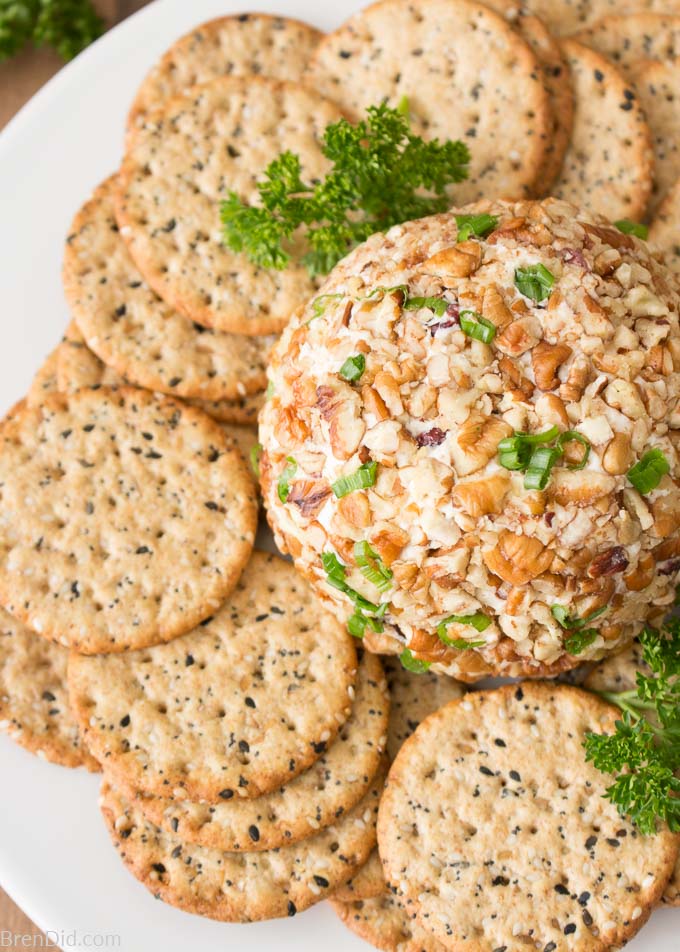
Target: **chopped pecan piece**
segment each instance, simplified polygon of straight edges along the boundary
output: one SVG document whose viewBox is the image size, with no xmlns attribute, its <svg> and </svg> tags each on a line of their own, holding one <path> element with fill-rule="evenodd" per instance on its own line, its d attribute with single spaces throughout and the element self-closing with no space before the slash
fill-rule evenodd
<svg viewBox="0 0 680 952">
<path fill-rule="evenodd" d="M 502 512 L 504 499 L 510 484 L 510 476 L 501 473 L 497 473 L 486 478 L 458 483 L 452 490 L 452 496 L 455 502 L 468 514 L 473 517 Z"/>
<path fill-rule="evenodd" d="M 521 586 L 544 573 L 549 569 L 553 560 L 553 553 L 536 538 L 505 531 L 500 535 L 497 545 L 492 549 L 483 553 L 483 558 L 488 570 L 513 586 Z"/>
<path fill-rule="evenodd" d="M 572 348 L 565 344 L 551 344 L 546 341 L 541 341 L 531 351 L 532 363 L 536 385 L 542 391 L 554 390 L 559 382 L 556 372 L 572 353 Z"/>
<path fill-rule="evenodd" d="M 329 485 L 325 480 L 296 480 L 291 486 L 287 501 L 297 506 L 303 516 L 308 517 L 316 516 L 332 492 Z"/>
<path fill-rule="evenodd" d="M 629 563 L 625 550 L 622 546 L 614 546 L 599 555 L 592 561 L 587 570 L 587 573 L 590 578 L 597 579 L 605 576 L 609 576 L 623 572 L 628 567 Z"/>
</svg>

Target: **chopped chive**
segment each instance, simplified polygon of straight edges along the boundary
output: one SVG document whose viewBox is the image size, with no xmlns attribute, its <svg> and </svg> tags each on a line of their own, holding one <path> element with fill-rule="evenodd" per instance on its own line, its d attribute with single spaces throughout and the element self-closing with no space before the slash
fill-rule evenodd
<svg viewBox="0 0 680 952">
<path fill-rule="evenodd" d="M 482 342 L 488 345 L 494 339 L 496 332 L 496 327 L 493 323 L 476 312 L 472 310 L 460 310 L 459 319 L 461 328 L 466 335 L 471 338 Z"/>
<path fill-rule="evenodd" d="M 589 628 L 578 631 L 568 636 L 564 641 L 564 647 L 567 652 L 574 656 L 579 655 L 597 639 L 598 633 L 596 629 Z"/>
<path fill-rule="evenodd" d="M 324 313 L 329 301 L 342 298 L 346 295 L 339 293 L 333 294 L 325 294 L 320 296 L 313 300 L 312 305 L 312 317 L 307 321 L 307 325 L 313 320 L 323 316 Z"/>
<path fill-rule="evenodd" d="M 381 612 L 373 616 L 365 615 L 361 609 L 357 607 L 355 611 L 348 621 L 347 626 L 349 633 L 354 637 L 359 638 L 363 638 L 367 627 L 376 633 L 382 633 L 385 629 L 381 619 L 384 612 L 381 605 Z M 386 602 L 384 608 L 388 608 Z"/>
<path fill-rule="evenodd" d="M 628 235 L 632 235 L 645 241 L 648 238 L 649 228 L 644 224 L 625 219 L 614 222 L 616 228 L 621 232 Z"/>
<path fill-rule="evenodd" d="M 469 648 L 479 647 L 485 644 L 485 641 L 471 641 L 461 638 L 452 639 L 448 637 L 447 630 L 448 626 L 454 623 L 471 626 L 481 633 L 487 629 L 491 624 L 491 620 L 486 614 L 479 612 L 467 615 L 451 615 L 441 621 L 437 627 L 437 636 L 442 643 L 448 646 L 463 650 Z"/>
<path fill-rule="evenodd" d="M 409 98 L 407 95 L 403 95 L 399 101 L 396 108 L 396 112 L 403 116 L 408 120 L 410 117 L 410 107 Z"/>
<path fill-rule="evenodd" d="M 251 467 L 257 479 L 260 480 L 260 471 L 259 462 L 261 453 L 263 449 L 262 444 L 258 442 L 250 449 L 250 461 Z"/>
<path fill-rule="evenodd" d="M 391 588 L 393 572 L 385 566 L 379 555 L 373 549 L 367 541 L 363 540 L 355 543 L 354 548 L 354 554 L 357 565 L 366 579 L 375 586 L 381 593 Z"/>
<path fill-rule="evenodd" d="M 526 470 L 524 482 L 524 488 L 528 490 L 544 490 L 550 478 L 551 470 L 562 454 L 562 451 L 554 448 L 539 446 L 533 450 Z"/>
<path fill-rule="evenodd" d="M 517 288 L 522 294 L 537 303 L 541 303 L 549 297 L 555 280 L 554 276 L 542 263 L 516 269 L 514 281 Z"/>
<path fill-rule="evenodd" d="M 567 463 L 567 468 L 571 470 L 578 470 L 582 469 L 586 466 L 591 450 L 591 444 L 583 435 L 574 430 L 570 430 L 562 433 L 557 440 L 556 446 L 563 454 L 565 445 L 571 442 L 577 442 L 584 446 L 584 452 L 580 462 L 573 464 Z"/>
<path fill-rule="evenodd" d="M 349 597 L 354 604 L 356 609 L 362 612 L 369 612 L 377 618 L 382 618 L 387 611 L 388 603 L 378 604 L 371 602 L 346 583 L 346 568 L 332 552 L 323 552 L 322 557 L 322 564 L 326 573 L 326 579 L 327 583 Z"/>
<path fill-rule="evenodd" d="M 380 294 L 384 295 L 400 292 L 405 298 L 408 294 L 408 287 L 405 285 L 397 285 L 393 286 L 379 286 L 373 289 L 363 300 L 368 300 Z"/>
<path fill-rule="evenodd" d="M 413 673 L 424 673 L 431 667 L 431 663 L 417 659 L 413 655 L 410 649 L 406 648 L 400 656 L 400 662 L 405 669 Z"/>
<path fill-rule="evenodd" d="M 349 475 L 341 477 L 332 484 L 331 487 L 336 497 L 341 498 L 350 493 L 364 488 L 368 488 L 374 485 L 376 481 L 377 467 L 377 462 L 372 461 L 363 464 L 353 473 Z"/>
<path fill-rule="evenodd" d="M 636 489 L 642 494 L 647 494 L 657 487 L 664 475 L 670 473 L 670 465 L 662 451 L 658 449 L 652 449 L 645 453 L 641 458 L 627 473 L 627 478 Z"/>
<path fill-rule="evenodd" d="M 530 448 L 527 446 L 520 446 L 517 450 L 500 452 L 499 457 L 499 461 L 500 465 L 509 470 L 514 471 L 524 471 L 529 461 L 530 453 Z"/>
<path fill-rule="evenodd" d="M 364 354 L 357 354 L 350 357 L 344 362 L 339 371 L 339 375 L 348 382 L 353 383 L 359 381 L 365 370 L 366 360 Z"/>
<path fill-rule="evenodd" d="M 403 306 L 405 310 L 417 310 L 426 308 L 432 310 L 438 316 L 443 316 L 448 308 L 449 302 L 440 297 L 416 297 L 406 299 Z"/>
<path fill-rule="evenodd" d="M 473 215 L 462 214 L 455 216 L 458 229 L 457 241 L 462 242 L 467 240 L 472 236 L 484 238 L 495 229 L 498 223 L 498 217 L 487 214 Z"/>
<path fill-rule="evenodd" d="M 499 452 L 507 451 L 516 449 L 522 444 L 534 445 L 552 442 L 559 434 L 559 426 L 553 426 L 543 432 L 531 434 L 517 431 L 512 436 L 504 438 L 499 444 Z"/>
<path fill-rule="evenodd" d="M 279 500 L 283 503 L 286 503 L 290 492 L 290 481 L 295 475 L 297 471 L 297 463 L 293 457 L 286 457 L 286 466 L 279 477 L 277 485 L 277 492 Z"/>
<path fill-rule="evenodd" d="M 551 606 L 551 613 L 562 627 L 569 630 L 580 630 L 593 621 L 607 610 L 608 606 L 606 605 L 594 610 L 582 619 L 570 616 L 565 606 L 555 604 Z"/>
</svg>

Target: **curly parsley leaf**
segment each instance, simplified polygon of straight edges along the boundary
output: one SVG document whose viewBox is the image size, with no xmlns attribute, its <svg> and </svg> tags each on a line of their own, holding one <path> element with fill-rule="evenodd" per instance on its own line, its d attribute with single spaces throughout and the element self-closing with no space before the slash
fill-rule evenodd
<svg viewBox="0 0 680 952">
<path fill-rule="evenodd" d="M 640 636 L 644 661 L 651 672 L 638 671 L 636 688 L 620 692 L 597 692 L 622 710 L 622 719 L 617 722 L 614 733 L 609 735 L 589 733 L 585 741 L 586 758 L 602 771 L 613 774 L 615 779 L 605 794 L 617 807 L 621 814 L 629 816 L 643 834 L 653 834 L 659 823 L 666 823 L 671 830 L 680 832 L 680 681 L 680 619 L 670 619 L 661 631 L 647 627 Z"/>
<path fill-rule="evenodd" d="M 52 46 L 64 60 L 70 60 L 101 35 L 105 26 L 89 0 L 0 0 L 0 61 L 6 59 L 20 51 L 29 40 L 37 46 Z"/>
<path fill-rule="evenodd" d="M 229 249 L 244 253 L 256 264 L 265 268 L 283 269 L 292 261 L 292 237 L 301 229 L 308 249 L 301 260 L 312 275 L 325 274 L 355 245 L 392 225 L 445 210 L 451 203 L 446 187 L 466 179 L 470 152 L 461 141 L 425 141 L 411 132 L 407 115 L 384 104 L 368 107 L 366 119 L 354 124 L 344 119 L 327 127 L 320 148 L 332 167 L 324 180 L 314 184 L 303 182 L 300 158 L 291 152 L 285 152 L 268 165 L 258 186 L 260 206 L 247 205 L 232 191 L 221 205 L 223 240 Z"/>
</svg>

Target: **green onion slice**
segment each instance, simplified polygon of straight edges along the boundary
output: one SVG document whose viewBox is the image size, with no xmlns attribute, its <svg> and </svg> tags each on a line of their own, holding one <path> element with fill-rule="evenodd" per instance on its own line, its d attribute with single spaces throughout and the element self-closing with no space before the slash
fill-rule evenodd
<svg viewBox="0 0 680 952">
<path fill-rule="evenodd" d="M 410 107 L 409 98 L 407 95 L 403 95 L 399 101 L 397 105 L 396 110 L 399 114 L 403 116 L 408 120 L 410 116 Z"/>
<path fill-rule="evenodd" d="M 443 316 L 449 306 L 449 302 L 443 298 L 439 297 L 415 297 L 406 299 L 403 306 L 405 310 L 417 310 L 427 308 L 431 310 L 438 316 Z"/>
<path fill-rule="evenodd" d="M 414 657 L 410 649 L 406 648 L 400 656 L 400 660 L 403 667 L 407 670 L 413 673 L 424 673 L 431 667 L 431 663 L 424 661 L 422 661 Z"/>
<path fill-rule="evenodd" d="M 308 324 L 313 320 L 321 317 L 324 313 L 329 301 L 342 298 L 346 295 L 339 293 L 322 295 L 313 300 L 312 305 L 312 316 L 307 323 Z"/>
<path fill-rule="evenodd" d="M 598 635 L 597 629 L 588 628 L 578 631 L 568 636 L 564 641 L 564 646 L 567 653 L 575 656 L 579 655 L 594 642 Z"/>
<path fill-rule="evenodd" d="M 551 612 L 553 616 L 563 628 L 570 630 L 581 630 L 588 625 L 607 610 L 608 606 L 602 606 L 590 613 L 582 619 L 577 618 L 573 618 L 569 615 L 565 606 L 554 604 L 551 608 Z"/>
<path fill-rule="evenodd" d="M 260 469 L 259 464 L 261 453 L 263 449 L 262 444 L 258 442 L 250 449 L 250 462 L 252 470 L 257 479 L 260 480 Z"/>
<path fill-rule="evenodd" d="M 395 286 L 379 286 L 373 289 L 363 300 L 368 300 L 379 295 L 386 296 L 384 295 L 400 292 L 406 297 L 408 294 L 408 287 L 405 285 L 397 285 Z"/>
<path fill-rule="evenodd" d="M 622 233 L 635 236 L 643 240 L 648 239 L 649 228 L 644 224 L 625 219 L 614 222 L 616 228 Z"/>
<path fill-rule="evenodd" d="M 548 298 L 554 284 L 555 277 L 542 263 L 515 270 L 514 284 L 522 294 L 537 303 L 541 303 Z"/>
<path fill-rule="evenodd" d="M 533 450 L 525 473 L 524 488 L 528 490 L 544 490 L 550 478 L 552 468 L 562 455 L 562 451 L 554 448 L 539 446 Z"/>
<path fill-rule="evenodd" d="M 377 466 L 377 461 L 370 461 L 361 465 L 354 473 L 338 478 L 331 486 L 334 493 L 337 498 L 341 498 L 350 493 L 355 491 L 373 486 L 376 482 Z"/>
<path fill-rule="evenodd" d="M 283 503 L 286 503 L 290 492 L 290 481 L 295 475 L 297 471 L 297 461 L 292 457 L 286 457 L 286 465 L 279 477 L 277 485 L 277 492 L 279 500 Z"/>
<path fill-rule="evenodd" d="M 356 609 L 362 612 L 368 612 L 378 618 L 382 618 L 389 607 L 389 603 L 377 604 L 371 602 L 346 583 L 346 568 L 333 552 L 323 552 L 322 557 L 322 564 L 326 573 L 326 579 L 327 583 L 349 597 L 354 604 Z"/>
<path fill-rule="evenodd" d="M 365 631 L 367 627 L 377 633 L 382 633 L 384 629 L 384 625 L 380 619 L 383 613 L 379 616 L 371 616 L 365 615 L 359 607 L 355 611 L 348 621 L 347 626 L 348 631 L 352 636 L 360 639 L 364 637 Z"/>
<path fill-rule="evenodd" d="M 472 236 L 484 238 L 495 229 L 498 223 L 498 217 L 487 214 L 473 215 L 462 214 L 455 216 L 458 229 L 457 241 L 462 242 L 467 240 Z"/>
<path fill-rule="evenodd" d="M 565 445 L 571 442 L 579 442 L 584 448 L 584 452 L 580 462 L 572 464 L 567 463 L 567 468 L 571 470 L 578 470 L 582 469 L 586 466 L 591 450 L 591 445 L 588 439 L 573 429 L 562 433 L 557 440 L 556 446 L 563 454 Z"/>
<path fill-rule="evenodd" d="M 670 464 L 661 450 L 653 449 L 645 453 L 641 458 L 627 473 L 627 478 L 636 489 L 642 494 L 647 494 L 657 487 L 664 475 L 670 473 Z"/>
<path fill-rule="evenodd" d="M 490 321 L 478 313 L 472 310 L 461 310 L 459 318 L 461 328 L 466 335 L 471 338 L 482 342 L 488 345 L 494 339 L 496 332 L 496 326 Z"/>
<path fill-rule="evenodd" d="M 549 443 L 553 441 L 559 434 L 559 426 L 553 426 L 548 429 L 540 433 L 531 434 L 520 432 L 515 432 L 512 436 L 507 437 L 500 441 L 498 448 L 500 452 L 515 450 L 522 444 L 535 445 Z"/>
<path fill-rule="evenodd" d="M 393 571 L 386 567 L 378 554 L 367 541 L 363 540 L 354 544 L 354 554 L 357 565 L 366 579 L 374 585 L 380 592 L 384 592 L 392 586 Z"/>
<path fill-rule="evenodd" d="M 270 379 L 268 379 L 267 390 L 266 388 L 265 398 L 268 400 L 272 398 L 275 392 L 275 387 L 274 382 Z"/>
<path fill-rule="evenodd" d="M 491 623 L 491 619 L 486 615 L 480 612 L 467 615 L 451 615 L 444 619 L 437 625 L 437 636 L 445 645 L 462 650 L 482 646 L 486 643 L 484 640 L 479 641 L 471 641 L 461 638 L 450 639 L 447 633 L 448 626 L 453 623 L 471 626 L 481 633 L 487 629 Z"/>
<path fill-rule="evenodd" d="M 357 382 L 365 372 L 366 360 L 364 354 L 357 354 L 350 357 L 344 362 L 339 371 L 339 375 L 345 380 L 351 383 Z"/>
</svg>

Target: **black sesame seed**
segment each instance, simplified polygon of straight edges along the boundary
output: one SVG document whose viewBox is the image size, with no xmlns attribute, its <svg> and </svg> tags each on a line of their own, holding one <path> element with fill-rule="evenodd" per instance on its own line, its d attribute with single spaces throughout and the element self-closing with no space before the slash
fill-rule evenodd
<svg viewBox="0 0 680 952">
<path fill-rule="evenodd" d="M 584 924 L 588 927 L 592 926 L 593 920 L 591 915 L 587 909 L 583 909 L 582 914 L 582 919 Z"/>
<path fill-rule="evenodd" d="M 51 692 L 46 690 L 42 694 L 42 699 L 51 702 L 57 701 L 55 695 Z"/>
<path fill-rule="evenodd" d="M 218 507 L 218 504 L 212 501 L 208 501 L 204 503 L 204 504 L 206 508 L 212 511 L 217 511 Z"/>
<path fill-rule="evenodd" d="M 615 848 L 619 846 L 620 844 L 618 840 L 614 838 L 607 838 L 606 841 L 609 845 Z"/>
<path fill-rule="evenodd" d="M 517 782 L 521 782 L 521 775 L 515 770 L 511 770 L 509 773 L 510 778 Z"/>
<path fill-rule="evenodd" d="M 329 888 L 329 881 L 323 877 L 318 875 L 314 875 L 314 880 L 317 885 L 322 888 Z"/>
<path fill-rule="evenodd" d="M 248 695 L 245 699 L 245 704 L 250 708 L 256 708 L 256 704 L 254 700 L 250 697 Z"/>
<path fill-rule="evenodd" d="M 594 76 L 597 82 L 602 82 L 604 79 L 604 73 L 598 69 L 594 70 Z"/>
<path fill-rule="evenodd" d="M 169 380 L 169 386 L 172 388 L 178 386 L 181 381 L 182 378 L 178 377 L 174 377 Z"/>
<path fill-rule="evenodd" d="M 584 890 L 579 896 L 577 901 L 581 906 L 585 906 L 591 897 L 590 892 Z"/>
<path fill-rule="evenodd" d="M 124 728 L 130 725 L 131 721 L 130 715 L 126 714 L 120 721 L 120 726 Z"/>
<path fill-rule="evenodd" d="M 515 699 L 519 701 L 523 700 L 524 696 L 523 691 L 521 687 L 518 687 L 516 691 L 515 692 Z"/>
<path fill-rule="evenodd" d="M 173 832 L 177 832 L 179 825 L 179 821 L 176 817 L 171 820 L 171 824 Z"/>
<path fill-rule="evenodd" d="M 568 935 L 573 933 L 576 932 L 576 924 L 572 923 L 568 923 L 565 927 L 563 931 L 565 935 Z"/>
<path fill-rule="evenodd" d="M 185 659 L 185 666 L 187 667 L 192 666 L 195 662 L 195 661 L 194 657 L 190 654 L 188 654 Z"/>
<path fill-rule="evenodd" d="M 543 952 L 555 952 L 557 946 L 555 942 L 551 941 L 545 945 Z"/>
<path fill-rule="evenodd" d="M 219 797 L 225 800 L 231 800 L 234 796 L 234 791 L 231 789 L 225 789 L 219 792 Z"/>
<path fill-rule="evenodd" d="M 295 904 L 291 901 L 288 901 L 287 909 L 287 913 L 289 917 L 295 916 L 297 911 Z"/>
<path fill-rule="evenodd" d="M 125 303 L 116 308 L 114 313 L 116 318 L 119 318 L 125 315 L 127 309 Z"/>
<path fill-rule="evenodd" d="M 561 895 L 569 895 L 569 891 L 567 887 L 560 883 L 554 886 L 554 891 Z"/>
<path fill-rule="evenodd" d="M 339 56 L 344 59 L 349 59 L 352 55 L 350 51 L 341 50 L 339 53 Z"/>
<path fill-rule="evenodd" d="M 247 741 L 243 740 L 240 740 L 238 744 L 239 748 L 240 751 L 246 753 L 250 751 L 250 747 Z"/>
<path fill-rule="evenodd" d="M 181 854 L 182 850 L 182 846 L 178 844 L 173 850 L 171 854 L 172 858 L 178 858 Z"/>
<path fill-rule="evenodd" d="M 597 841 L 597 836 L 592 835 L 586 839 L 585 844 L 586 849 L 590 850 L 596 845 Z"/>
<path fill-rule="evenodd" d="M 120 838 L 122 839 L 126 839 L 130 836 L 132 832 L 131 828 L 123 830 L 122 829 L 119 833 Z"/>
<path fill-rule="evenodd" d="M 136 554 L 149 554 L 151 550 L 146 546 L 141 546 L 136 549 Z"/>
<path fill-rule="evenodd" d="M 152 868 L 157 872 L 161 874 L 166 872 L 166 868 L 161 862 L 152 864 Z"/>
<path fill-rule="evenodd" d="M 503 748 L 507 746 L 505 741 L 504 740 L 500 738 L 496 738 L 494 741 L 495 745 L 499 747 L 503 747 Z"/>
<path fill-rule="evenodd" d="M 484 765 L 481 765 L 479 768 L 480 773 L 481 773 L 488 776 L 494 776 L 494 775 L 493 771 Z"/>
<path fill-rule="evenodd" d="M 250 838 L 254 842 L 258 842 L 260 838 L 260 833 L 258 827 L 255 825 L 250 825 L 248 830 Z"/>
<path fill-rule="evenodd" d="M 315 753 L 320 754 L 324 753 L 326 750 L 326 742 L 322 742 L 314 743 L 312 745 Z"/>
<path fill-rule="evenodd" d="M 505 886 L 509 885 L 509 879 L 503 876 L 499 875 L 492 880 L 492 886 Z"/>
</svg>

